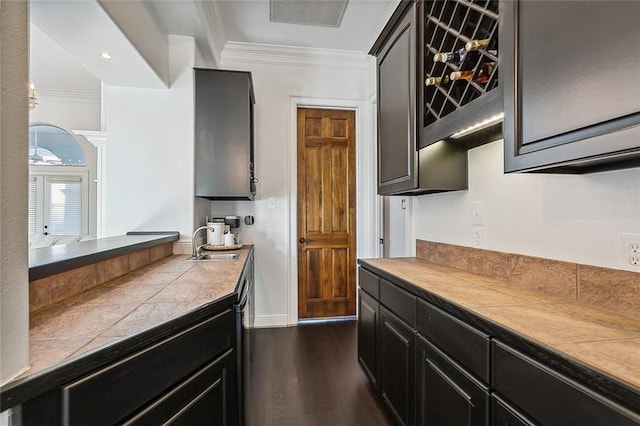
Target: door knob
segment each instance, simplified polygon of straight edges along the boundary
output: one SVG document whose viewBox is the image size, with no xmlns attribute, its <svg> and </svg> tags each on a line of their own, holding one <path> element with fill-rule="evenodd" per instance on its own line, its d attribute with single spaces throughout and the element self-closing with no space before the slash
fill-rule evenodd
<svg viewBox="0 0 640 426">
<path fill-rule="evenodd" d="M 299 240 L 300 243 L 303 244 L 307 241 L 306 240 L 304 237 L 301 237 Z"/>
</svg>

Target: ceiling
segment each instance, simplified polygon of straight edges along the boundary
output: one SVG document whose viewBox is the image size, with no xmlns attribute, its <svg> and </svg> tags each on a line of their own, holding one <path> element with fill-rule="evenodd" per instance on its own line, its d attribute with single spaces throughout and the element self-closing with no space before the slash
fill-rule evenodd
<svg viewBox="0 0 640 426">
<path fill-rule="evenodd" d="M 88 71 L 107 84 L 154 88 L 167 87 L 167 34 L 190 36 L 194 38 L 206 66 L 220 66 L 222 52 L 232 44 L 242 43 L 303 48 L 330 49 L 367 53 L 400 0 L 348 0 L 346 8 L 340 17 L 338 26 L 316 25 L 305 25 L 293 23 L 270 22 L 270 0 L 30 0 L 30 15 L 32 24 L 48 39 L 56 43 Z M 289 19 L 325 21 L 333 2 L 346 0 L 278 0 L 280 9 Z M 113 54 L 113 59 L 105 61 L 98 56 L 104 50 Z M 42 75 L 49 68 L 42 63 L 34 72 Z M 32 52 L 43 52 L 49 47 L 32 45 Z M 282 3 L 290 3 L 291 14 L 282 9 Z M 32 64 L 39 62 L 32 59 Z"/>
<path fill-rule="evenodd" d="M 217 27 L 223 39 L 223 44 L 229 41 L 251 43 L 317 48 L 348 50 L 367 52 L 386 21 L 400 0 L 349 0 L 338 27 L 305 25 L 275 22 L 270 22 L 269 0 L 146 0 L 145 3 L 156 17 L 159 24 L 170 34 L 194 36 L 201 50 L 205 51 L 211 48 L 206 32 L 207 24 Z M 319 1 L 309 0 L 289 0 L 292 9 L 298 9 L 308 4 L 330 3 L 338 0 Z M 207 16 L 199 12 L 204 2 L 213 8 L 214 22 L 207 22 Z M 314 9 L 307 6 L 308 13 L 312 14 Z"/>
</svg>

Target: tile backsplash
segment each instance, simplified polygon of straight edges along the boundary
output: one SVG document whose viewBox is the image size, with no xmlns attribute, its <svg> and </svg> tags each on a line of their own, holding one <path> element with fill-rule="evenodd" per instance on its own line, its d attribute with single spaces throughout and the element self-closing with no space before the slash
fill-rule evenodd
<svg viewBox="0 0 640 426">
<path fill-rule="evenodd" d="M 534 290 L 586 304 L 600 307 L 635 317 L 640 317 L 640 273 L 580 264 L 543 258 L 501 252 L 422 240 L 416 240 L 416 256 L 421 259 L 492 278 L 515 286 Z"/>
</svg>

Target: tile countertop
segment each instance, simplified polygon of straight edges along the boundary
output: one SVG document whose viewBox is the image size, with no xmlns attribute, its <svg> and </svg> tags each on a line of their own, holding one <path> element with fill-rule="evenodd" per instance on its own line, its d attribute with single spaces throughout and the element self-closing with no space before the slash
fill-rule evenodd
<svg viewBox="0 0 640 426">
<path fill-rule="evenodd" d="M 234 292 L 251 248 L 247 247 L 236 251 L 241 255 L 237 261 L 223 261 L 193 262 L 185 261 L 188 255 L 173 255 L 68 299 L 51 307 L 34 312 L 30 319 L 29 347 L 31 368 L 18 379 L 24 378 L 44 370 L 72 357 L 80 356 L 87 351 L 137 333 L 179 316 Z"/>
<path fill-rule="evenodd" d="M 589 367 L 614 377 L 640 391 L 640 319 L 585 305 L 507 284 L 500 281 L 415 258 L 390 258 L 386 259 L 362 259 L 361 262 L 406 281 L 503 328 L 516 333 L 566 358 L 572 359 Z"/>
</svg>

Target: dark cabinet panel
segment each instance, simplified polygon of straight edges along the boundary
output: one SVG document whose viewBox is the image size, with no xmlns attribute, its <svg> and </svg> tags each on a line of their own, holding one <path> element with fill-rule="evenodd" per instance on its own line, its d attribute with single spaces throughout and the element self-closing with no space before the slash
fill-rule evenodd
<svg viewBox="0 0 640 426">
<path fill-rule="evenodd" d="M 523 414 L 496 395 L 494 393 L 491 397 L 491 426 L 535 426 L 535 423 L 525 417 Z"/>
<path fill-rule="evenodd" d="M 377 64 L 378 85 L 377 92 L 378 116 L 378 193 L 383 194 L 391 194 L 417 187 L 416 154 L 416 104 L 414 100 L 417 93 L 416 84 L 416 4 L 414 3 L 397 25 L 378 55 Z"/>
<path fill-rule="evenodd" d="M 601 425 L 639 425 L 640 417 L 555 371 L 512 348 L 494 340 L 493 349 L 493 361 L 492 386 L 498 394 L 502 396 L 536 422 L 546 425 L 584 425 L 588 424 Z M 558 409 L 549 409 L 554 406 Z"/>
<path fill-rule="evenodd" d="M 379 385 L 382 398 L 397 422 L 404 425 L 410 425 L 414 423 L 414 370 L 415 366 L 414 357 L 415 333 L 413 329 L 385 308 L 380 307 L 380 380 Z"/>
<path fill-rule="evenodd" d="M 412 328 L 415 328 L 416 318 L 416 296 L 402 289 L 396 285 L 382 278 L 380 280 L 380 302 L 392 312 L 399 317 Z"/>
<path fill-rule="evenodd" d="M 225 200 L 253 200 L 255 194 L 254 173 L 254 147 L 253 110 L 254 98 L 251 73 L 247 72 L 210 69 L 195 69 L 195 195 L 202 198 Z"/>
<path fill-rule="evenodd" d="M 505 119 L 504 124 L 505 158 L 505 171 L 535 170 L 549 170 L 573 172 L 585 172 L 607 168 L 640 166 L 640 87 L 637 83 L 640 66 L 640 46 L 630 41 L 640 39 L 640 27 L 637 23 L 640 12 L 640 3 L 633 1 L 508 1 L 503 3 L 503 20 L 500 50 L 503 63 L 501 78 L 504 82 Z"/>
<path fill-rule="evenodd" d="M 359 289 L 359 309 L 358 332 L 358 359 L 374 388 L 377 388 L 378 366 L 377 348 L 378 340 L 378 329 L 379 303 L 365 292 Z"/>
<path fill-rule="evenodd" d="M 213 357 L 234 346 L 233 337 L 234 318 L 232 309 L 192 327 L 164 341 L 70 384 L 63 388 L 63 403 L 65 420 L 73 424 L 113 424 L 125 418 L 158 396 L 162 392 L 178 383 Z M 113 391 L 105 393 L 105 388 Z M 185 352 L 190 353 L 187 358 Z"/>
<path fill-rule="evenodd" d="M 420 333 L 458 362 L 474 375 L 485 382 L 489 383 L 490 361 L 490 343 L 489 336 L 428 303 L 419 299 L 418 304 L 418 321 L 417 328 Z"/>
<path fill-rule="evenodd" d="M 470 376 L 450 358 L 426 340 L 419 336 L 416 345 L 417 360 L 416 365 L 416 405 L 417 425 L 487 425 L 489 418 L 489 399 L 488 388 Z"/>
<path fill-rule="evenodd" d="M 379 277 L 363 268 L 359 268 L 359 286 L 375 299 L 379 299 Z"/>
<path fill-rule="evenodd" d="M 155 425 L 159 424 L 210 425 L 225 425 L 236 424 L 235 389 L 234 375 L 235 367 L 234 351 L 230 349 L 227 353 L 206 366 L 138 414 L 124 424 L 127 425 Z"/>
</svg>

